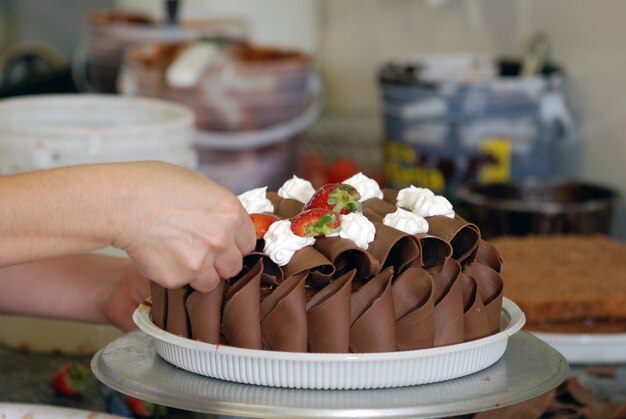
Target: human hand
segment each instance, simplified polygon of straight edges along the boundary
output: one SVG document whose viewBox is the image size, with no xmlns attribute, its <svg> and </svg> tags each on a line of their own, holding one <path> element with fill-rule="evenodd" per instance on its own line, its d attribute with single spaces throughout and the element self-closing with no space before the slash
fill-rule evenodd
<svg viewBox="0 0 626 419">
<path fill-rule="evenodd" d="M 123 168 L 116 173 L 123 188 L 113 197 L 112 209 L 115 213 L 113 246 L 123 249 L 138 266 L 146 277 L 168 288 L 175 288 L 189 283 L 193 288 L 204 292 L 212 290 L 221 278 L 229 278 L 237 274 L 242 268 L 242 256 L 254 250 L 255 240 L 255 231 L 250 218 L 234 194 L 200 174 L 171 164 L 155 162 L 125 164 L 118 165 Z"/>
<path fill-rule="evenodd" d="M 118 327 L 124 331 L 136 330 L 136 326 L 132 320 L 132 315 L 134 311 L 140 303 L 150 296 L 149 282 L 141 273 L 135 264 L 130 263 L 123 268 L 119 270 L 113 275 L 103 280 L 100 286 L 101 292 L 98 293 L 99 303 L 99 308 L 106 322 Z"/>
</svg>

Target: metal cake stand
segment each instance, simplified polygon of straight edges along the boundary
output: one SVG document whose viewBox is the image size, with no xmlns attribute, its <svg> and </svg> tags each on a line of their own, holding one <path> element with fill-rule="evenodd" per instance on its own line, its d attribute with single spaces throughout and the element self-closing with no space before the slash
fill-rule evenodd
<svg viewBox="0 0 626 419">
<path fill-rule="evenodd" d="M 543 394 L 561 383 L 568 375 L 568 363 L 561 354 L 539 339 L 525 332 L 519 332 L 509 338 L 506 352 L 498 362 L 482 371 L 462 378 L 431 384 L 400 388 L 368 390 L 308 390 L 264 387 L 223 381 L 194 374 L 178 368 L 164 361 L 156 352 L 151 337 L 138 331 L 124 335 L 100 350 L 92 359 L 91 366 L 96 377 L 106 385 L 118 391 L 144 400 L 179 409 L 225 416 L 264 418 L 426 418 L 450 416 L 477 412 L 518 403 Z"/>
</svg>

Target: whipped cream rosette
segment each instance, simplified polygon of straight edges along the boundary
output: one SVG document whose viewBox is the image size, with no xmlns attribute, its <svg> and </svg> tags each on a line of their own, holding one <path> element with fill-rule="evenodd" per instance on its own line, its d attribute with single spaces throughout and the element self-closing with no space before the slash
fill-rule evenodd
<svg viewBox="0 0 626 419">
<path fill-rule="evenodd" d="M 393 268 L 389 267 L 377 275 L 354 292 L 351 297 L 351 320 L 349 346 L 351 352 L 361 353 L 368 352 L 388 352 L 395 351 L 395 315 L 391 285 L 393 274 Z"/>
<path fill-rule="evenodd" d="M 308 351 L 314 353 L 349 353 L 350 333 L 350 319 L 352 284 L 356 273 L 354 269 L 338 277 L 330 283 L 322 288 L 309 287 L 308 298 L 306 305 L 308 333 Z"/>
<path fill-rule="evenodd" d="M 267 197 L 267 187 L 262 187 L 260 188 L 256 188 L 245 192 L 237 196 L 242 205 L 249 214 L 258 213 L 274 213 L 274 207 L 270 200 Z"/>
<path fill-rule="evenodd" d="M 413 266 L 408 268 L 394 280 L 392 287 L 396 324 L 396 350 L 409 350 L 431 348 L 434 344 L 434 286 L 433 279 L 427 271 L 417 266 Z"/>
<path fill-rule="evenodd" d="M 484 310 L 489 324 L 490 333 L 496 333 L 500 331 L 500 315 L 502 304 L 504 286 L 504 282 L 500 274 L 495 270 L 488 266 L 478 262 L 475 262 L 464 267 L 464 272 L 475 280 L 484 306 Z"/>
<path fill-rule="evenodd" d="M 308 202 L 312 198 L 315 193 L 315 190 L 310 181 L 298 177 L 294 175 L 291 179 L 288 180 L 278 189 L 277 194 L 280 198 L 296 200 L 304 204 Z"/>
<path fill-rule="evenodd" d="M 205 342 L 215 344 L 221 344 L 221 310 L 224 292 L 224 281 L 220 281 L 214 290 L 205 293 L 196 291 L 191 292 L 185 301 L 185 306 L 189 320 L 191 338 Z"/>
<path fill-rule="evenodd" d="M 225 288 L 222 316 L 222 334 L 226 344 L 249 349 L 262 349 L 260 314 L 260 293 L 263 264 L 259 259 L 254 267 L 241 276 L 231 285 Z"/>
<path fill-rule="evenodd" d="M 307 273 L 303 272 L 287 278 L 265 298 L 261 301 L 260 310 L 261 332 L 263 349 L 278 351 L 297 352 L 306 352 L 308 335 L 307 330 L 307 318 L 305 304 L 305 281 Z"/>
<path fill-rule="evenodd" d="M 459 276 L 459 281 L 462 286 L 463 295 L 464 341 L 469 341 L 479 339 L 487 336 L 491 334 L 487 315 L 484 307 L 482 298 L 479 292 L 476 280 L 463 272 Z"/>
<path fill-rule="evenodd" d="M 360 195 L 360 201 L 363 202 L 369 200 L 373 198 L 382 199 L 384 195 L 378 183 L 373 179 L 360 172 L 345 180 L 341 183 L 347 184 L 354 187 Z"/>
<path fill-rule="evenodd" d="M 463 294 L 461 282 L 458 280 L 461 273 L 461 266 L 456 260 L 449 258 L 439 272 L 431 271 L 429 272 L 433 280 L 435 290 L 434 295 L 435 304 L 434 313 L 434 326 L 435 330 L 434 345 L 436 347 L 460 343 L 464 341 L 464 317 Z"/>
</svg>

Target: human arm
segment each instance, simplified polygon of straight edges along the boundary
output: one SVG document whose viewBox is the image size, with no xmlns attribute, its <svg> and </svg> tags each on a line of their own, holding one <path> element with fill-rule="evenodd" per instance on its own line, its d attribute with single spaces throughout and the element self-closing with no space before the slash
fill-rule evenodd
<svg viewBox="0 0 626 419">
<path fill-rule="evenodd" d="M 81 254 L 47 259 L 0 268 L 0 313 L 71 320 L 101 324 L 112 324 L 126 331 L 133 329 L 132 313 L 139 303 L 149 296 L 149 283 L 130 259 L 93 254 Z"/>
<path fill-rule="evenodd" d="M 220 279 L 234 276 L 241 268 L 243 255 L 253 250 L 255 241 L 254 228 L 244 209 L 234 195 L 199 173 L 166 163 L 154 162 L 134 162 L 75 166 L 0 177 L 0 267 L 52 257 L 85 252 L 111 245 L 126 251 L 145 276 L 168 288 L 178 287 L 188 283 L 199 291 L 210 291 Z"/>
</svg>

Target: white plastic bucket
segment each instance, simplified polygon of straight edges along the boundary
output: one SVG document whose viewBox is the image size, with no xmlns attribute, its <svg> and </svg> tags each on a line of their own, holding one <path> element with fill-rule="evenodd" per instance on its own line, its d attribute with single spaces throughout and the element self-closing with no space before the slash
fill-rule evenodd
<svg viewBox="0 0 626 419">
<path fill-rule="evenodd" d="M 197 157 L 194 146 L 196 128 L 193 111 L 183 105 L 158 99 L 81 94 L 77 95 L 49 95 L 12 98 L 0 101 L 0 173 L 4 174 L 79 164 L 147 160 L 160 160 L 192 169 L 197 168 Z"/>
<path fill-rule="evenodd" d="M 233 132 L 198 131 L 196 144 L 199 162 L 198 170 L 213 180 L 238 194 L 257 187 L 267 186 L 271 190 L 276 190 L 289 178 L 298 172 L 298 158 L 299 148 L 304 132 L 318 117 L 323 106 L 323 92 L 319 79 L 312 77 L 309 82 L 314 99 L 304 111 L 296 117 L 286 122 L 257 130 Z"/>
</svg>

